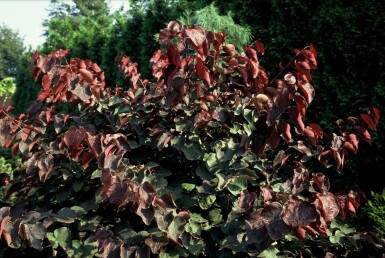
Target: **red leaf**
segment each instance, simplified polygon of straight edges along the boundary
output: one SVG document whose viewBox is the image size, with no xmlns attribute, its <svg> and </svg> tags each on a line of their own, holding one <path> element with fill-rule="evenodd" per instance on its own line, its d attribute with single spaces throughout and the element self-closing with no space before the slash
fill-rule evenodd
<svg viewBox="0 0 385 258">
<path fill-rule="evenodd" d="M 305 137 L 309 139 L 313 145 L 316 145 L 317 143 L 317 139 L 314 133 L 311 129 L 307 128 L 304 128 L 304 129 L 303 133 Z"/>
<path fill-rule="evenodd" d="M 276 195 L 271 186 L 269 185 L 263 185 L 265 186 L 260 186 L 260 187 L 262 194 L 264 203 L 269 203 L 271 199 L 272 201 L 276 200 Z"/>
<path fill-rule="evenodd" d="M 356 213 L 356 209 L 353 204 L 349 201 L 348 202 L 348 210 L 350 213 L 352 215 Z"/>
<path fill-rule="evenodd" d="M 154 235 L 150 235 L 146 240 L 145 238 L 145 243 L 150 249 L 152 254 L 159 254 L 163 253 L 166 248 L 164 247 L 168 245 L 169 241 L 169 239 L 165 236 L 161 236 L 159 237 Z M 122 257 L 124 256 L 119 256 Z"/>
<path fill-rule="evenodd" d="M 89 164 L 96 156 L 94 152 L 87 151 L 89 152 L 85 152 L 82 157 L 82 163 L 83 169 L 86 169 L 89 165 Z"/>
<path fill-rule="evenodd" d="M 347 141 L 345 141 L 344 144 L 344 148 L 354 153 L 355 155 L 357 152 L 356 150 L 351 143 Z"/>
<path fill-rule="evenodd" d="M 313 70 L 317 69 L 317 59 L 316 61 L 317 55 L 314 47 L 311 43 L 310 48 L 310 52 L 309 50 L 305 50 L 304 53 L 309 64 L 311 69 Z"/>
<path fill-rule="evenodd" d="M 182 100 L 183 98 L 182 94 L 181 94 L 177 92 L 173 91 L 168 94 L 167 94 L 165 102 L 165 106 L 168 107 L 172 107 L 174 106 Z"/>
<path fill-rule="evenodd" d="M 290 106 L 288 109 L 288 112 L 290 116 L 293 120 L 297 122 L 297 123 L 300 127 L 300 133 L 301 131 L 302 133 L 305 128 L 302 118 L 298 111 L 297 107 Z"/>
<path fill-rule="evenodd" d="M 375 115 L 376 121 L 375 120 L 376 124 L 378 122 L 380 118 L 380 114 L 379 110 L 375 107 L 373 107 L 373 111 Z"/>
<path fill-rule="evenodd" d="M 140 81 L 139 79 L 141 75 L 142 74 L 138 73 L 134 75 L 134 77 L 133 75 L 131 79 L 132 85 L 134 90 L 137 89 L 138 86 L 137 85 L 138 80 Z"/>
<path fill-rule="evenodd" d="M 244 47 L 244 51 L 247 57 L 255 62 L 258 62 L 257 52 L 253 49 L 248 47 Z"/>
<path fill-rule="evenodd" d="M 47 110 L 46 113 L 46 121 L 48 124 L 51 120 L 51 116 L 53 109 L 51 108 Z"/>
<path fill-rule="evenodd" d="M 286 161 L 288 157 L 289 156 L 285 155 L 285 151 L 284 150 L 280 150 L 276 156 L 273 161 L 273 166 L 276 167 L 282 166 Z"/>
<path fill-rule="evenodd" d="M 100 67 L 95 63 L 93 63 L 91 67 L 94 72 L 96 73 L 100 73 L 101 71 Z"/>
<path fill-rule="evenodd" d="M 258 52 L 259 52 L 263 55 L 265 51 L 264 45 L 261 41 L 257 40 L 254 42 L 254 43 L 256 47 Z"/>
<path fill-rule="evenodd" d="M 309 47 L 310 47 L 310 50 L 314 57 L 317 58 L 317 55 L 316 50 L 313 44 L 311 43 Z"/>
<path fill-rule="evenodd" d="M 174 20 L 174 21 L 169 22 L 169 25 L 168 23 L 167 27 L 172 33 L 176 34 L 180 32 L 182 28 L 182 25 L 178 22 Z"/>
<path fill-rule="evenodd" d="M 304 97 L 298 93 L 297 92 L 294 96 L 294 99 L 296 103 L 296 105 L 300 115 L 304 118 L 306 113 L 306 108 L 307 110 L 308 105 Z"/>
<path fill-rule="evenodd" d="M 198 56 L 202 58 L 204 61 L 206 58 L 204 50 L 203 45 L 200 46 L 195 47 L 194 45 L 195 51 L 196 49 L 197 55 L 195 56 Z M 191 41 L 190 39 L 189 41 Z"/>
<path fill-rule="evenodd" d="M 4 238 L 6 241 L 8 246 L 11 245 L 12 241 L 12 239 L 10 233 L 9 233 L 5 231 L 3 233 Z"/>
<path fill-rule="evenodd" d="M 334 195 L 328 192 L 325 194 L 317 194 L 317 197 L 320 202 L 322 215 L 327 223 L 333 221 L 335 217 L 339 214 L 340 210 L 340 206 Z"/>
<path fill-rule="evenodd" d="M 310 83 L 307 82 L 303 83 L 299 82 L 298 85 L 301 89 L 305 96 L 308 103 L 310 104 L 312 101 L 315 95 L 315 91 L 313 87 Z"/>
<path fill-rule="evenodd" d="M 168 65 L 164 72 L 164 83 L 167 85 L 165 86 L 170 86 L 172 81 L 174 77 L 177 73 L 180 70 L 173 64 L 169 64 L 171 65 Z"/>
<path fill-rule="evenodd" d="M 21 136 L 21 138 L 24 143 L 27 139 L 31 131 L 30 129 L 26 128 L 22 131 Z"/>
<path fill-rule="evenodd" d="M 202 59 L 198 56 L 196 58 L 196 70 L 199 77 L 205 80 L 208 84 L 209 85 L 211 85 L 211 81 L 210 74 L 208 69 L 204 64 Z"/>
<path fill-rule="evenodd" d="M 263 209 L 261 213 L 261 216 L 264 223 L 267 224 L 280 217 L 283 209 L 281 204 L 277 202 L 273 202 L 271 203 L 266 205 Z"/>
<path fill-rule="evenodd" d="M 47 61 L 47 56 L 43 55 L 39 55 L 37 59 L 36 58 L 37 63 L 36 61 L 36 67 L 42 69 L 43 71 L 44 66 Z"/>
<path fill-rule="evenodd" d="M 340 152 L 333 150 L 333 154 L 336 165 L 336 170 L 339 172 L 341 172 L 343 168 L 344 162 L 344 156 L 340 154 Z"/>
<path fill-rule="evenodd" d="M 325 193 L 329 191 L 330 187 L 330 183 L 328 177 L 327 177 L 321 173 L 315 173 L 317 174 L 312 174 L 313 186 L 315 189 L 321 193 Z"/>
<path fill-rule="evenodd" d="M 39 170 L 39 177 L 42 182 L 45 182 L 48 178 L 53 168 L 54 164 L 54 159 L 52 155 L 46 155 L 48 156 L 41 155 L 37 161 L 37 166 Z"/>
<path fill-rule="evenodd" d="M 85 69 L 79 69 L 79 71 L 83 77 L 87 82 L 92 82 L 93 80 L 93 76 L 91 72 Z"/>
<path fill-rule="evenodd" d="M 86 65 L 84 61 L 85 60 L 80 60 L 78 63 L 78 69 L 86 69 Z"/>
<path fill-rule="evenodd" d="M 367 125 L 375 131 L 377 131 L 376 125 L 375 124 L 370 116 L 366 114 L 360 114 L 361 117 Z"/>
<path fill-rule="evenodd" d="M 171 209 L 175 209 L 176 207 L 175 201 L 173 199 L 171 195 L 172 194 L 168 192 L 166 193 L 162 196 L 161 197 L 161 198 L 166 206 L 166 208 Z"/>
<path fill-rule="evenodd" d="M 356 136 L 358 136 L 364 140 L 368 143 L 371 144 L 371 136 L 369 132 L 365 127 L 361 126 L 357 126 L 359 125 L 353 127 L 354 132 L 358 135 Z"/>
<path fill-rule="evenodd" d="M 245 68 L 240 67 L 236 67 L 236 71 L 240 73 L 241 74 L 243 79 L 244 85 L 248 85 L 247 86 L 249 85 L 248 80 L 248 74 Z"/>
<path fill-rule="evenodd" d="M 293 233 L 297 238 L 298 240 L 303 241 L 306 237 L 306 230 L 302 227 L 296 227 L 295 229 L 294 227 L 292 231 Z"/>
<path fill-rule="evenodd" d="M 348 199 L 353 205 L 356 209 L 359 208 L 360 204 L 360 196 L 357 192 L 353 191 L 349 191 L 348 196 L 347 194 Z"/>
<path fill-rule="evenodd" d="M 72 148 L 73 148 L 79 144 L 85 139 L 86 135 L 86 130 L 83 128 L 79 128 L 79 129 L 74 126 L 71 126 L 66 133 L 64 133 L 63 137 L 63 141 L 66 145 L 67 147 Z"/>
<path fill-rule="evenodd" d="M 272 240 L 277 240 L 281 239 L 287 234 L 290 232 L 291 228 L 285 224 L 283 220 L 280 218 L 278 218 L 276 219 L 265 225 L 265 226 L 267 230 L 268 234 Z"/>
<path fill-rule="evenodd" d="M 49 91 L 49 90 L 51 83 L 50 77 L 46 74 L 45 74 L 42 79 L 42 86 L 45 91 Z"/>
<path fill-rule="evenodd" d="M 283 120 L 279 120 L 277 126 L 277 127 L 279 131 L 282 135 L 283 138 L 287 143 L 291 141 L 292 140 L 292 136 L 290 130 L 291 126 L 287 122 Z"/>
<path fill-rule="evenodd" d="M 316 136 L 322 138 L 323 136 L 323 132 L 321 127 L 317 124 L 313 123 L 309 123 L 309 126 L 315 134 Z"/>
<path fill-rule="evenodd" d="M 202 45 L 205 40 L 206 40 L 206 36 L 204 31 L 200 26 L 194 25 L 196 26 L 189 27 L 184 30 L 184 31 L 189 39 L 190 39 L 194 46 L 195 47 L 203 46 Z"/>
<path fill-rule="evenodd" d="M 168 27 L 160 32 L 159 37 L 159 44 L 163 45 L 164 46 L 168 44 L 171 40 L 179 34 L 182 28 L 182 25 L 179 23 L 175 21 L 171 21 L 168 25 Z"/>
<path fill-rule="evenodd" d="M 12 147 L 12 157 L 16 157 L 14 156 L 16 155 L 18 150 L 19 150 L 19 142 L 16 142 Z"/>
<path fill-rule="evenodd" d="M 107 195 L 109 198 L 109 202 L 112 204 L 119 205 L 123 205 L 127 202 L 128 190 L 128 186 L 126 182 L 125 181 L 121 182 L 118 176 L 113 176 L 111 182 Z"/>
<path fill-rule="evenodd" d="M 297 65 L 300 67 L 302 68 L 300 69 L 306 70 L 310 70 L 311 68 L 307 61 L 297 61 L 296 64 Z"/>
<path fill-rule="evenodd" d="M 0 237 L 4 229 L 4 225 L 7 220 L 8 220 L 10 212 L 10 207 L 4 207 L 0 208 Z"/>
<path fill-rule="evenodd" d="M 40 93 L 39 97 L 39 101 L 43 101 L 47 98 L 51 96 L 51 93 L 46 91 L 42 91 L 44 92 Z"/>
<path fill-rule="evenodd" d="M 334 133 L 332 135 L 331 148 L 336 151 L 340 151 L 342 148 L 344 141 L 345 141 L 343 137 L 339 136 Z"/>
<path fill-rule="evenodd" d="M 255 79 L 259 74 L 259 66 L 258 62 L 256 62 L 252 60 L 249 59 L 248 62 L 249 65 L 251 70 L 252 76 Z M 229 64 L 230 66 L 230 63 Z"/>
<path fill-rule="evenodd" d="M 178 49 L 176 45 L 174 43 L 167 48 L 167 54 L 168 60 L 172 65 L 173 63 L 176 67 L 180 68 L 181 66 L 180 54 Z"/>
<path fill-rule="evenodd" d="M 250 147 L 251 151 L 259 157 L 262 156 L 263 153 L 265 149 L 266 143 L 266 137 L 262 135 L 258 134 L 253 134 L 251 137 L 251 142 Z"/>
<path fill-rule="evenodd" d="M 259 66 L 260 71 L 258 77 L 259 82 L 264 86 L 267 86 L 269 83 L 267 74 L 265 70 L 262 66 Z"/>
<path fill-rule="evenodd" d="M 246 190 L 242 190 L 240 194 L 240 196 L 238 200 L 238 206 L 243 209 L 248 210 L 252 207 L 256 198 L 256 193 L 254 192 L 250 193 Z"/>
<path fill-rule="evenodd" d="M 35 67 L 32 71 L 32 76 L 34 81 L 36 81 L 41 72 L 41 69 L 37 67 Z"/>
<path fill-rule="evenodd" d="M 289 105 L 289 90 L 286 88 L 285 87 L 279 95 L 278 95 L 274 101 L 272 108 L 269 112 L 267 116 L 267 125 L 270 126 L 274 124 L 276 119 L 283 113 L 288 109 Z"/>
<path fill-rule="evenodd" d="M 297 61 L 295 64 L 295 65 L 298 71 L 297 77 L 304 81 L 305 82 L 310 82 L 312 79 L 312 77 L 309 71 L 310 70 L 306 70 L 301 67 Z"/>
<path fill-rule="evenodd" d="M 274 127 L 272 131 L 272 132 L 267 140 L 267 143 L 270 145 L 271 149 L 275 149 L 279 145 L 280 141 L 280 137 L 276 128 Z"/>
<path fill-rule="evenodd" d="M 357 152 L 358 148 L 358 143 L 357 136 L 354 134 L 348 134 L 350 135 L 346 136 L 346 140 L 350 143 L 351 143 L 355 151 L 355 153 Z"/>
<path fill-rule="evenodd" d="M 316 221 L 319 217 L 319 216 L 314 205 L 306 202 L 294 201 L 289 201 L 283 213 L 282 218 L 287 225 L 294 227 L 302 226 L 306 226 Z"/>
</svg>

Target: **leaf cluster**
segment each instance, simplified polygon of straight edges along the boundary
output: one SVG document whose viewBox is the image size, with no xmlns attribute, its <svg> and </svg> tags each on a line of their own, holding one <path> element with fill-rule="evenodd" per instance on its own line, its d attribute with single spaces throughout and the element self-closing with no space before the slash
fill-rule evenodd
<svg viewBox="0 0 385 258">
<path fill-rule="evenodd" d="M 106 257 L 122 257 L 159 255 L 163 257 L 175 256 L 192 257 L 200 255 L 229 257 L 261 254 L 273 243 L 291 235 L 300 241 L 313 237 L 330 237 L 330 224 L 339 216 L 343 219 L 356 213 L 363 196 L 358 190 L 345 193 L 331 193 L 329 179 L 323 172 L 326 166 L 332 166 L 340 173 L 348 158 L 356 153 L 360 142 L 371 142 L 370 129 L 375 131 L 381 115 L 376 107 L 360 116 L 338 121 L 339 132 L 326 134 L 319 125 L 305 121 L 309 106 L 316 94 L 311 84 L 313 72 L 317 67 L 317 54 L 312 44 L 301 50 L 295 50 L 296 55 L 276 78 L 270 79 L 258 59 L 265 54 L 264 46 L 259 40 L 244 48 L 244 54 L 236 54 L 234 45 L 226 44 L 226 34 L 203 30 L 199 25 L 189 26 L 173 21 L 159 34 L 159 42 L 162 48 L 154 53 L 151 62 L 154 81 L 141 78 L 137 64 L 124 55 L 117 56 L 118 68 L 129 82 L 129 89 L 107 87 L 103 70 L 93 61 L 73 58 L 67 63 L 64 58 L 69 50 L 56 50 L 45 56 L 36 52 L 32 54 L 33 76 L 35 80 L 42 74 L 42 86 L 38 98 L 22 115 L 12 115 L 12 107 L 0 108 L 0 146 L 10 148 L 13 154 L 22 153 L 26 168 L 16 173 L 7 187 L 6 197 L 18 204 L 0 209 L 1 234 L 9 247 L 16 248 L 28 246 L 41 250 L 48 247 L 72 257 L 91 256 L 98 253 Z M 62 104 L 74 106 L 69 113 L 62 112 Z"/>
</svg>

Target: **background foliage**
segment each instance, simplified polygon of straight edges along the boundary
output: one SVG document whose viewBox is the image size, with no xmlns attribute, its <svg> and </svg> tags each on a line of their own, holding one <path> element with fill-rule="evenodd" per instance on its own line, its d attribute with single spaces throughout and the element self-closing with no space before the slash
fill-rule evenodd
<svg viewBox="0 0 385 258">
<path fill-rule="evenodd" d="M 10 28 L 4 25 L 0 25 L 0 81 L 8 77 L 15 78 L 18 65 L 20 61 L 20 58 L 22 54 L 24 49 L 23 45 L 23 41 L 17 32 L 15 32 Z"/>
<path fill-rule="evenodd" d="M 0 81 L 0 106 L 2 105 L 6 105 L 4 104 L 9 102 L 6 102 L 11 99 L 16 90 L 16 86 L 12 77 L 7 77 L 9 78 L 4 78 L 4 79 Z"/>
</svg>

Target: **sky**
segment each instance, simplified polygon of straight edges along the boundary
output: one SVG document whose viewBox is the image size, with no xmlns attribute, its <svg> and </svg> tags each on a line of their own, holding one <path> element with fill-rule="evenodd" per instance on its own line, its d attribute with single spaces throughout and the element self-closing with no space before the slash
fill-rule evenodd
<svg viewBox="0 0 385 258">
<path fill-rule="evenodd" d="M 47 9 L 51 0 L 0 0 L 0 25 L 6 25 L 15 31 L 18 31 L 20 36 L 24 39 L 24 44 L 27 48 L 30 45 L 35 48 L 44 42 L 44 37 L 42 36 L 44 29 L 41 23 L 48 17 L 48 13 Z M 128 0 L 110 0 L 111 4 L 111 10 L 112 12 L 119 9 L 123 4 L 126 10 L 128 7 Z"/>
</svg>

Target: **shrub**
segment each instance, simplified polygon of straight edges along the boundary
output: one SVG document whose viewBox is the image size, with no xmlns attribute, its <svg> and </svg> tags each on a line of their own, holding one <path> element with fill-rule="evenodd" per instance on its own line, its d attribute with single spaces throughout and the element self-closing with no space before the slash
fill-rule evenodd
<svg viewBox="0 0 385 258">
<path fill-rule="evenodd" d="M 378 194 L 374 192 L 371 193 L 372 197 L 368 202 L 368 213 L 369 217 L 372 221 L 376 230 L 383 236 L 385 235 L 385 188 L 382 193 L 383 194 Z"/>
<path fill-rule="evenodd" d="M 38 98 L 25 113 L 15 117 L 11 115 L 12 107 L 0 109 L 0 146 L 11 147 L 13 154 L 20 152 L 26 162 L 25 169 L 17 173 L 7 187 L 6 196 L 14 201 L 17 205 L 0 208 L 1 233 L 9 247 L 18 248 L 29 246 L 39 250 L 52 248 L 55 254 L 63 254 L 72 257 L 85 257 L 102 253 L 103 257 L 149 256 L 156 253 L 163 257 L 212 256 L 228 257 L 275 253 L 272 243 L 285 239 L 296 239 L 300 241 L 319 236 L 327 238 L 330 224 L 339 214 L 342 219 L 355 213 L 362 197 L 358 191 L 334 194 L 329 191 L 328 169 L 324 167 L 334 165 L 335 170 L 342 171 L 348 157 L 356 153 L 360 141 L 371 142 L 369 128 L 375 130 L 380 115 L 377 109 L 346 121 L 338 120 L 339 132 L 326 135 L 318 124 L 305 122 L 308 106 L 316 95 L 311 83 L 312 71 L 317 68 L 316 51 L 312 45 L 301 50 L 296 50 L 296 55 L 280 74 L 270 80 L 259 62 L 259 56 L 264 54 L 263 44 L 258 41 L 243 49 L 245 54 L 235 54 L 232 45 L 225 44 L 225 34 L 202 30 L 200 26 L 184 26 L 172 21 L 160 34 L 161 49 L 155 52 L 151 60 L 154 78 L 153 82 L 140 78 L 136 65 L 126 56 L 118 56 L 119 68 L 130 81 L 130 88 L 126 90 L 105 87 L 104 74 L 95 62 L 72 58 L 68 64 L 62 61 L 68 51 L 59 50 L 47 55 L 32 54 L 33 76 L 36 80 L 42 72 L 42 88 Z M 57 112 L 68 102 L 77 108 L 69 114 Z"/>
<path fill-rule="evenodd" d="M 6 105 L 4 104 L 9 103 L 7 104 L 11 103 L 9 101 L 14 93 L 15 93 L 16 87 L 13 78 L 9 77 L 8 78 L 4 78 L 4 79 L 0 81 L 0 106 L 2 105 Z"/>
</svg>

